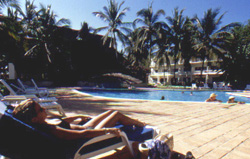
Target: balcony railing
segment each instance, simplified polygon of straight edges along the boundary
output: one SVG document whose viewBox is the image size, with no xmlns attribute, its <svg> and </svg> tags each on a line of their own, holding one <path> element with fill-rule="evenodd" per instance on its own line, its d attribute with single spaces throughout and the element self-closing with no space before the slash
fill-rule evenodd
<svg viewBox="0 0 250 159">
<path fill-rule="evenodd" d="M 200 75 L 201 71 L 199 70 L 195 70 L 197 71 L 191 71 L 193 72 L 188 71 L 188 72 L 183 71 L 179 71 L 175 72 L 176 74 L 181 75 L 189 75 L 187 76 L 192 75 Z M 223 74 L 223 72 L 220 72 L 216 70 L 203 70 L 202 74 L 204 75 L 219 74 Z M 149 75 L 156 76 L 164 76 L 164 72 L 153 72 Z M 165 72 L 165 76 L 169 76 L 174 74 L 172 70 L 171 72 Z"/>
</svg>

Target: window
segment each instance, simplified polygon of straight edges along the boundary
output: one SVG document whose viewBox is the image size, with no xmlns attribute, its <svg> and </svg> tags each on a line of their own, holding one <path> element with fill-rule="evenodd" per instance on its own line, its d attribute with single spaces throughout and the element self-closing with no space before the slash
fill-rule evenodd
<svg viewBox="0 0 250 159">
<path fill-rule="evenodd" d="M 203 67 L 195 67 L 195 71 L 200 71 L 202 68 Z"/>
</svg>

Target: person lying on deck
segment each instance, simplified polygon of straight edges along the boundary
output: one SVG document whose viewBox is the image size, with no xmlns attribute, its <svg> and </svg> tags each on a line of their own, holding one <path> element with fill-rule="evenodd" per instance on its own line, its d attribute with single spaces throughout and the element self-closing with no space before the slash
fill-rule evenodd
<svg viewBox="0 0 250 159">
<path fill-rule="evenodd" d="M 33 99 L 29 99 L 22 102 L 14 108 L 13 112 L 13 116 L 18 119 L 37 128 L 48 133 L 50 133 L 59 138 L 70 140 L 78 139 L 83 138 L 92 138 L 98 136 L 104 135 L 109 133 L 119 136 L 120 129 L 114 128 L 110 128 L 115 126 L 117 122 L 118 122 L 124 125 L 134 125 L 140 127 L 146 126 L 146 124 L 135 119 L 133 119 L 117 111 L 109 110 L 93 118 L 87 122 L 83 125 L 63 124 L 62 125 L 58 124 L 57 125 L 48 123 L 46 121 L 47 114 L 44 108 L 40 106 L 38 102 L 31 100 Z"/>
</svg>

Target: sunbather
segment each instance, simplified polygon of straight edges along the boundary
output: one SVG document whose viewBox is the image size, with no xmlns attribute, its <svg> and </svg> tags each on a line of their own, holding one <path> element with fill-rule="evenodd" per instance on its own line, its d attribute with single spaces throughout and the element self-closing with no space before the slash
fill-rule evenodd
<svg viewBox="0 0 250 159">
<path fill-rule="evenodd" d="M 40 106 L 38 102 L 28 99 L 19 104 L 13 111 L 13 116 L 20 120 L 37 128 L 46 132 L 50 133 L 59 138 L 70 140 L 84 138 L 92 138 L 97 136 L 104 135 L 110 133 L 119 136 L 120 129 L 115 128 L 111 128 L 118 122 L 124 125 L 133 125 L 141 127 L 146 125 L 144 123 L 124 115 L 117 111 L 110 110 L 103 113 L 93 118 L 89 121 L 83 125 L 71 125 L 70 123 L 68 128 L 63 128 L 58 125 L 50 124 L 46 122 L 47 113 L 46 113 L 45 109 Z"/>
</svg>

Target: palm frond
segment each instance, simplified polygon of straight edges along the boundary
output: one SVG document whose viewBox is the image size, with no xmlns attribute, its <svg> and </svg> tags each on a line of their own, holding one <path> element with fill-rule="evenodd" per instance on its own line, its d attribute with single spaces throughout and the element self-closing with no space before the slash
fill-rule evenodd
<svg viewBox="0 0 250 159">
<path fill-rule="evenodd" d="M 24 56 L 28 56 L 32 54 L 34 50 L 38 45 L 35 45 L 25 53 Z"/>
<path fill-rule="evenodd" d="M 94 33 L 97 33 L 101 31 L 107 30 L 109 27 L 110 26 L 103 26 L 105 27 L 101 27 L 94 29 Z"/>
<path fill-rule="evenodd" d="M 105 21 L 109 20 L 109 17 L 105 14 L 102 12 L 93 12 L 93 13 L 95 16 L 100 18 L 101 19 Z"/>
<path fill-rule="evenodd" d="M 47 45 L 47 43 L 44 44 L 45 48 L 45 49 L 47 53 L 47 58 L 50 63 L 51 63 L 51 57 L 50 59 L 51 53 Z"/>
<path fill-rule="evenodd" d="M 163 10 L 159 10 L 153 15 L 152 20 L 153 23 L 157 22 L 160 16 L 160 15 L 165 16 L 165 11 Z"/>
</svg>

